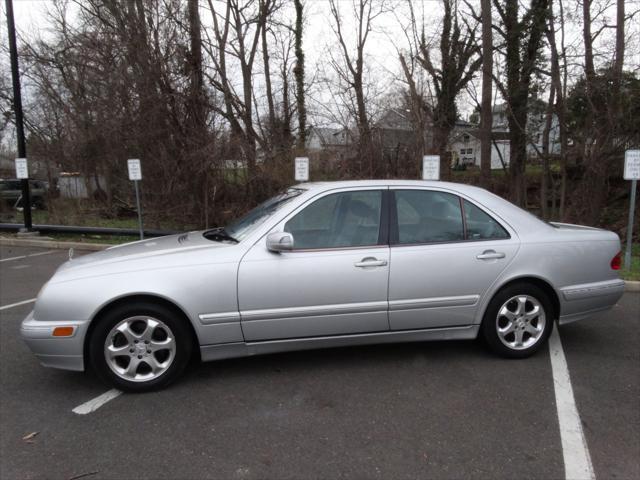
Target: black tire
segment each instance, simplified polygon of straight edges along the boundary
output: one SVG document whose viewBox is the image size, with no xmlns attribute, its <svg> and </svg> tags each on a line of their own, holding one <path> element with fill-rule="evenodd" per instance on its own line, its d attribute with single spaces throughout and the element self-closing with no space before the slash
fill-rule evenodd
<svg viewBox="0 0 640 480">
<path fill-rule="evenodd" d="M 121 305 L 109 310 L 99 318 L 96 319 L 96 324 L 90 334 L 88 346 L 88 355 L 91 367 L 105 383 L 122 391 L 138 393 L 156 390 L 166 387 L 180 376 L 188 363 L 192 355 L 193 345 L 192 333 L 187 323 L 188 321 L 181 313 L 154 303 L 134 301 L 129 304 Z M 149 380 L 137 381 L 128 380 L 115 373 L 107 362 L 105 351 L 105 343 L 112 329 L 125 319 L 138 316 L 151 318 L 161 321 L 171 330 L 175 344 L 172 360 L 164 371 L 155 378 Z"/>
<path fill-rule="evenodd" d="M 513 284 L 502 289 L 493 297 L 486 310 L 481 327 L 483 337 L 487 345 L 494 353 L 507 358 L 526 358 L 536 353 L 548 340 L 555 322 L 555 316 L 553 306 L 547 294 L 537 286 L 529 283 L 522 282 Z M 544 327 L 541 327 L 541 332 L 537 338 L 529 347 L 509 347 L 505 342 L 509 343 L 510 338 L 516 338 L 508 335 L 503 342 L 498 331 L 499 325 L 505 323 L 504 328 L 509 324 L 509 320 L 505 317 L 498 318 L 498 311 L 511 299 L 518 296 L 527 297 L 537 301 L 543 310 L 544 318 Z M 522 337 L 524 341 L 534 337 L 525 331 Z M 540 325 L 540 317 L 533 320 L 533 326 Z M 529 305 L 534 306 L 530 301 Z"/>
</svg>

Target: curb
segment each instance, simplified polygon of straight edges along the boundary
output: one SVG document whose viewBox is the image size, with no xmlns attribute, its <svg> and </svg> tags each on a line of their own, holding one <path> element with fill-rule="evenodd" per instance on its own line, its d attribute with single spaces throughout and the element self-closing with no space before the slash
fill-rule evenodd
<svg viewBox="0 0 640 480">
<path fill-rule="evenodd" d="M 640 281 L 625 281 L 625 291 L 628 292 L 640 292 Z"/>
<path fill-rule="evenodd" d="M 50 240 L 19 239 L 15 238 L 0 237 L 0 245 L 5 246 L 37 247 L 52 249 L 67 249 L 71 248 L 79 250 L 94 251 L 100 251 L 115 245 L 107 244 L 88 243 L 80 242 L 70 242 Z"/>
</svg>

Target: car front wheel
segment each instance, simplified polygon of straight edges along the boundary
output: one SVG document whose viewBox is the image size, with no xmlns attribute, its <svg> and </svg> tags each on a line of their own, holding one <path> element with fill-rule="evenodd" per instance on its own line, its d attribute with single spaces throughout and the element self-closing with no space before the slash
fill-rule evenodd
<svg viewBox="0 0 640 480">
<path fill-rule="evenodd" d="M 553 328 L 554 319 L 552 305 L 546 293 L 538 287 L 531 284 L 524 283 L 512 285 L 502 290 L 493 298 L 488 307 L 483 320 L 482 331 L 484 338 L 491 349 L 500 355 L 511 358 L 524 358 L 533 354 L 541 348 L 547 340 Z"/>
<path fill-rule="evenodd" d="M 191 334 L 182 317 L 175 312 L 154 304 L 135 303 L 131 305 L 121 306 L 107 312 L 98 322 L 90 337 L 89 355 L 93 368 L 103 380 L 121 390 L 132 392 L 142 392 L 163 388 L 176 379 L 181 374 L 188 362 L 192 351 Z"/>
</svg>

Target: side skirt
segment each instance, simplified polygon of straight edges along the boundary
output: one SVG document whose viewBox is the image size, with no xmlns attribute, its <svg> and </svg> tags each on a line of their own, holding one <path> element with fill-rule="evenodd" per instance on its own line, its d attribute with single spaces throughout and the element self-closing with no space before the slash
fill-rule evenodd
<svg viewBox="0 0 640 480">
<path fill-rule="evenodd" d="M 470 326 L 402 331 L 393 331 L 377 333 L 317 337 L 262 341 L 258 342 L 242 342 L 213 345 L 206 345 L 200 347 L 202 361 L 208 361 L 290 351 L 317 349 L 363 345 L 389 343 L 414 342 L 444 340 L 461 340 L 476 339 L 480 325 L 468 325 Z"/>
</svg>

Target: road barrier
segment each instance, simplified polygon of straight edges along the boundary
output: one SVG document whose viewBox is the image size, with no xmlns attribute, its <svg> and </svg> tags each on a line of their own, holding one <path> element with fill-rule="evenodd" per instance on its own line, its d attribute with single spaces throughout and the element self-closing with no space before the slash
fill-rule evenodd
<svg viewBox="0 0 640 480">
<path fill-rule="evenodd" d="M 104 227 L 64 226 L 66 225 L 33 225 L 33 230 L 43 234 L 52 233 L 78 234 L 101 235 L 126 236 L 139 236 L 140 232 L 138 229 L 112 228 Z M 144 230 L 144 237 L 158 237 L 184 232 L 165 230 L 152 230 Z M 18 232 L 24 226 L 18 223 L 0 223 L 0 231 Z"/>
</svg>

